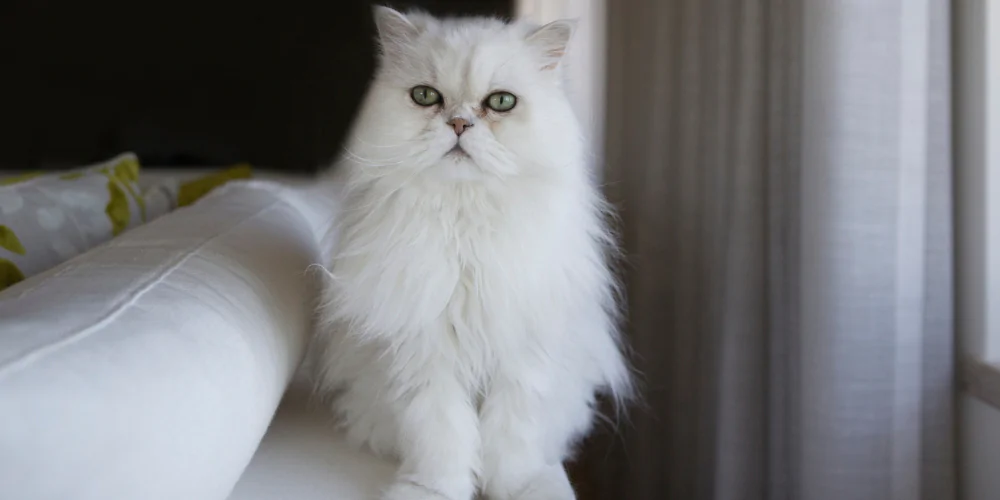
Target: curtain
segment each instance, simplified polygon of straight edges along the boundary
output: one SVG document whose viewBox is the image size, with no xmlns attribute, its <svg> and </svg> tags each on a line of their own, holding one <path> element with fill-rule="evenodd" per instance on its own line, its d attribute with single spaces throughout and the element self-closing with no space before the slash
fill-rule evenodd
<svg viewBox="0 0 1000 500">
<path fill-rule="evenodd" d="M 953 358 L 949 2 L 941 0 L 609 0 L 605 190 L 620 209 L 629 313 L 628 335 L 644 398 L 591 449 L 586 463 L 594 498 L 655 500 L 955 500 Z"/>
</svg>

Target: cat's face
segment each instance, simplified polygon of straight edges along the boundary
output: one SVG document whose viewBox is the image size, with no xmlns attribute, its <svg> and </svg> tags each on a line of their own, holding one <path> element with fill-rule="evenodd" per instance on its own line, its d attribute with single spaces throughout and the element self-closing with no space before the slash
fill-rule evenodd
<svg viewBox="0 0 1000 500">
<path fill-rule="evenodd" d="M 382 50 L 380 66 L 346 152 L 347 160 L 372 170 L 413 170 L 453 179 L 515 175 L 528 171 L 543 172 L 561 168 L 576 168 L 582 153 L 581 132 L 562 89 L 559 65 L 573 31 L 572 22 L 560 21 L 540 28 L 485 19 L 436 19 L 421 13 L 404 15 L 387 8 L 377 8 L 375 14 Z"/>
</svg>

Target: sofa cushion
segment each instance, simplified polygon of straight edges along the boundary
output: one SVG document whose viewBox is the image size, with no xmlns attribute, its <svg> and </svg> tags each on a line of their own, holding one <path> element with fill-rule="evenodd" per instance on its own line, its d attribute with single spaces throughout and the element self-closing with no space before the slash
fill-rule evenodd
<svg viewBox="0 0 1000 500">
<path fill-rule="evenodd" d="M 377 493 L 387 486 L 393 477 L 395 465 L 364 451 L 353 449 L 335 428 L 330 411 L 311 397 L 309 386 L 305 383 L 297 383 L 290 388 L 257 452 L 230 496 L 229 500 L 371 500 L 379 497 Z"/>
</svg>

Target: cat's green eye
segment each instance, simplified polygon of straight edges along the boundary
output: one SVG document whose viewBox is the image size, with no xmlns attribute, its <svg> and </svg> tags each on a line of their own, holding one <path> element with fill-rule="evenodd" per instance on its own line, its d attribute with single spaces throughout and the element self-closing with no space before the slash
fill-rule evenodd
<svg viewBox="0 0 1000 500">
<path fill-rule="evenodd" d="M 495 111 L 502 112 L 509 111 L 514 108 L 517 102 L 517 98 L 512 94 L 508 92 L 495 92 L 487 97 L 485 102 L 486 106 Z"/>
<path fill-rule="evenodd" d="M 427 107 L 437 104 L 441 102 L 441 94 L 435 89 L 428 86 L 420 85 L 411 89 L 411 97 L 416 104 Z"/>
</svg>

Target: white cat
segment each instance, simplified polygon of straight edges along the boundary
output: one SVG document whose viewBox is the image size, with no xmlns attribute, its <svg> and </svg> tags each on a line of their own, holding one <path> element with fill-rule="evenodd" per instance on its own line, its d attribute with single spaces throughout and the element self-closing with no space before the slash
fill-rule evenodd
<svg viewBox="0 0 1000 500">
<path fill-rule="evenodd" d="M 380 66 L 348 142 L 346 158 L 336 167 L 344 177 L 343 214 L 321 310 L 320 389 L 336 396 L 334 406 L 350 440 L 401 460 L 396 480 L 382 495 L 382 500 L 469 500 L 478 491 L 492 499 L 562 500 L 575 498 L 562 464 L 592 424 L 596 393 L 607 392 L 620 401 L 630 393 L 630 375 L 619 345 L 615 285 L 608 261 L 614 246 L 605 222 L 605 204 L 587 172 L 583 136 L 562 88 L 561 62 L 575 24 L 561 20 L 542 27 L 484 19 L 436 19 L 422 13 L 403 14 L 382 6 L 374 11 L 382 50 Z"/>
</svg>

